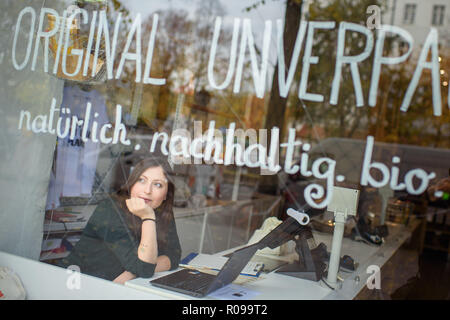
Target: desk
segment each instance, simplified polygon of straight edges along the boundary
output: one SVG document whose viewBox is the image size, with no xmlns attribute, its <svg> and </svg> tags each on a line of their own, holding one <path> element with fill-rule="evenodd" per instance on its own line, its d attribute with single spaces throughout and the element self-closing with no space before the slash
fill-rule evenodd
<svg viewBox="0 0 450 320">
<path fill-rule="evenodd" d="M 392 223 L 388 223 L 389 229 L 389 235 L 382 246 L 376 246 L 354 241 L 345 237 L 342 244 L 341 255 L 351 255 L 359 264 L 358 269 L 351 273 L 340 273 L 340 277 L 343 278 L 342 286 L 337 290 L 332 290 L 325 285 L 322 281 L 318 282 L 309 281 L 275 273 L 262 274 L 259 279 L 243 284 L 245 288 L 260 293 L 253 299 L 258 300 L 299 300 L 303 299 L 318 300 L 324 299 L 335 300 L 354 299 L 357 295 L 366 285 L 367 280 L 372 273 L 367 273 L 367 268 L 372 265 L 376 265 L 381 268 L 389 259 L 411 235 L 412 231 L 420 224 L 414 220 L 409 227 Z M 148 279 L 137 278 L 127 282 L 126 286 L 154 294 L 159 294 L 163 297 L 171 299 L 199 299 L 193 297 L 172 291 L 155 287 L 150 284 Z M 314 237 L 317 244 L 321 242 L 327 245 L 329 251 L 331 247 L 332 235 L 330 234 L 314 232 Z M 228 253 L 233 250 L 227 250 L 218 254 L 222 255 Z M 168 273 L 157 275 L 158 277 Z M 210 296 L 204 299 L 212 299 Z"/>
<path fill-rule="evenodd" d="M 407 226 L 386 222 L 389 229 L 389 234 L 382 246 L 373 246 L 353 241 L 349 239 L 344 239 L 341 252 L 341 255 L 350 254 L 359 264 L 358 269 L 351 273 L 339 273 L 344 280 L 340 289 L 332 291 L 326 298 L 333 300 L 354 299 L 362 289 L 366 287 L 367 279 L 372 275 L 372 271 L 368 273 L 368 267 L 372 265 L 378 266 L 380 269 L 411 236 L 413 231 L 422 223 L 418 220 L 414 220 Z"/>
<path fill-rule="evenodd" d="M 266 275 L 261 275 L 259 279 L 242 285 L 249 290 L 260 293 L 253 299 L 258 300 L 304 300 L 323 299 L 329 294 L 331 290 L 316 283 L 302 279 L 294 278 L 274 273 L 270 273 Z M 151 294 L 160 295 L 165 298 L 176 300 L 191 300 L 214 299 L 211 297 L 201 298 L 197 298 L 173 291 L 155 287 L 149 283 L 149 279 L 138 278 L 124 283 L 128 287 L 147 292 Z M 156 275 L 159 277 L 168 274 L 168 272 Z"/>
<path fill-rule="evenodd" d="M 98 299 L 107 300 L 126 299 L 132 300 L 165 299 L 160 295 L 147 293 L 102 279 L 82 274 L 80 276 L 80 289 L 69 289 L 66 284 L 70 276 L 65 269 L 44 263 L 3 252 L 0 252 L 0 266 L 4 266 L 13 270 L 19 277 L 26 291 L 26 299 L 31 300 L 89 300 Z"/>
<path fill-rule="evenodd" d="M 280 300 L 317 299 L 353 299 L 365 285 L 370 274 L 366 273 L 367 267 L 371 265 L 377 265 L 381 267 L 406 240 L 410 237 L 414 224 L 410 227 L 399 225 L 389 224 L 389 230 L 390 234 L 382 246 L 377 247 L 355 242 L 344 237 L 342 248 L 342 255 L 349 254 L 360 264 L 355 272 L 347 274 L 342 274 L 344 281 L 341 288 L 333 291 L 319 282 L 314 282 L 274 273 L 264 274 L 258 280 L 244 284 L 247 289 L 260 293 L 254 299 Z M 101 279 L 86 275 L 80 274 L 81 285 L 80 290 L 71 290 L 66 287 L 68 275 L 65 269 L 6 253 L 0 251 L 0 265 L 11 268 L 20 278 L 26 290 L 28 299 L 138 299 L 165 300 L 169 299 L 186 300 L 195 298 L 186 295 L 154 287 L 149 284 L 149 279 L 138 278 L 127 282 L 125 286 Z M 314 236 L 317 243 L 323 242 L 329 247 L 332 235 L 315 233 Z M 170 272 L 156 273 L 154 277 L 160 277 Z M 359 277 L 360 281 L 355 281 L 355 277 Z"/>
</svg>

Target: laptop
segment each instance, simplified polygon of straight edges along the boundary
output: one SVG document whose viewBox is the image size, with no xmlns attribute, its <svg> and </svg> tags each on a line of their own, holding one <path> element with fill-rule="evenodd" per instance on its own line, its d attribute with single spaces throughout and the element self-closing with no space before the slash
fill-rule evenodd
<svg viewBox="0 0 450 320">
<path fill-rule="evenodd" d="M 196 297 L 203 297 L 233 282 L 237 277 L 260 247 L 259 242 L 235 251 L 228 260 L 217 275 L 213 275 L 191 269 L 184 269 L 150 281 L 150 283 L 154 286 L 178 292 Z"/>
<path fill-rule="evenodd" d="M 231 255 L 228 260 L 217 275 L 213 275 L 190 269 L 185 269 L 175 272 L 163 277 L 150 281 L 150 285 L 178 292 L 196 297 L 203 297 L 229 284 L 234 281 L 256 252 L 258 250 L 266 247 L 275 248 L 292 239 L 305 229 L 295 218 L 289 217 L 270 232 L 258 242 L 235 251 Z"/>
</svg>

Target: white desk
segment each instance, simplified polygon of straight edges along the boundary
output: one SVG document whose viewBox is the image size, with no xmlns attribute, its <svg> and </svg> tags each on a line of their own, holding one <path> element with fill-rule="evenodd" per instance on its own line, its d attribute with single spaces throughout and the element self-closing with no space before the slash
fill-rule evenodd
<svg viewBox="0 0 450 320">
<path fill-rule="evenodd" d="M 331 290 L 314 282 L 273 273 L 265 275 L 261 275 L 259 279 L 241 285 L 251 291 L 258 292 L 258 295 L 254 297 L 254 300 L 276 300 L 323 299 L 329 294 Z M 137 278 L 130 281 L 126 282 L 126 286 L 147 292 L 153 294 L 158 294 L 166 298 L 176 300 L 191 300 L 213 299 L 212 297 L 201 298 L 197 298 L 173 291 L 155 287 L 150 284 L 148 279 Z"/>
<path fill-rule="evenodd" d="M 109 281 L 83 274 L 80 275 L 80 290 L 75 289 L 71 290 L 66 285 L 70 275 L 65 269 L 3 252 L 0 252 L 0 266 L 4 266 L 13 270 L 19 277 L 26 291 L 26 299 L 33 300 L 88 300 L 99 299 L 104 300 L 121 299 L 126 300 L 130 299 L 134 300 L 153 299 L 165 299 L 161 295 L 157 295 L 143 292 Z"/>
<path fill-rule="evenodd" d="M 344 237 L 340 256 L 349 255 L 359 264 L 358 269 L 351 273 L 344 273 L 342 272 L 338 275 L 343 278 L 342 287 L 336 290 L 329 289 L 322 281 L 316 282 L 306 280 L 279 274 L 272 272 L 268 274 L 261 274 L 260 279 L 241 285 L 247 289 L 260 293 L 253 298 L 256 300 L 296 300 L 309 299 L 313 300 L 328 299 L 354 299 L 357 295 L 366 285 L 367 280 L 372 273 L 367 273 L 367 268 L 371 265 L 377 265 L 381 268 L 399 248 L 411 235 L 411 229 L 404 226 L 388 223 L 389 227 L 389 235 L 382 246 L 369 245 L 364 243 L 352 241 L 352 240 Z M 171 299 L 198 299 L 187 295 L 155 287 L 150 284 L 148 279 L 137 278 L 127 282 L 126 286 Z M 323 233 L 314 232 L 314 237 L 317 244 L 323 241 L 327 246 L 328 251 L 331 247 L 332 235 Z M 231 250 L 220 253 L 225 254 Z M 165 275 L 169 273 L 165 273 L 157 276 Z M 210 296 L 204 299 L 212 299 Z"/>
<path fill-rule="evenodd" d="M 79 290 L 69 290 L 66 284 L 69 276 L 65 269 L 2 252 L 0 252 L 0 266 L 10 267 L 20 278 L 26 290 L 28 299 L 156 299 L 162 300 L 173 299 L 195 299 L 187 295 L 154 287 L 149 284 L 149 279 L 138 278 L 127 282 L 125 286 L 90 276 L 81 274 L 81 286 Z M 344 279 L 342 288 L 334 291 L 326 287 L 319 282 L 314 282 L 274 273 L 263 275 L 258 280 L 244 284 L 243 286 L 259 293 L 254 299 L 281 300 L 314 299 L 353 299 L 366 284 L 367 279 L 371 274 L 366 273 L 367 267 L 371 265 L 378 265 L 380 268 L 411 235 L 410 229 L 403 226 L 391 225 L 389 229 L 390 234 L 382 246 L 377 247 L 355 242 L 344 237 L 341 255 L 349 254 L 360 264 L 358 268 L 354 273 L 340 274 Z M 315 239 L 317 243 L 324 242 L 328 248 L 331 241 L 331 235 L 315 233 Z M 168 272 L 155 274 L 155 278 L 169 273 Z M 359 277 L 360 281 L 355 281 L 355 277 Z"/>
<path fill-rule="evenodd" d="M 358 269 L 351 273 L 341 273 L 339 274 L 344 280 L 341 288 L 330 292 L 326 299 L 335 300 L 354 299 L 362 289 L 366 286 L 367 280 L 372 274 L 372 272 L 368 273 L 367 268 L 372 265 L 378 266 L 380 269 L 393 255 L 411 236 L 412 232 L 420 223 L 419 221 L 413 221 L 408 227 L 401 225 L 386 222 L 389 229 L 389 234 L 382 246 L 374 246 L 356 242 L 349 239 L 344 239 L 341 251 L 341 256 L 347 254 L 353 257 L 359 264 Z M 326 243 L 328 248 L 331 243 L 331 237 Z M 320 236 L 315 239 L 320 242 Z"/>
</svg>

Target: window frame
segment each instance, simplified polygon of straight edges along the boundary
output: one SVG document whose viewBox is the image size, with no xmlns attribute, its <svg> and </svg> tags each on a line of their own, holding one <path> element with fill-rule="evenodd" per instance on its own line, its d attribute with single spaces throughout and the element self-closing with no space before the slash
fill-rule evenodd
<svg viewBox="0 0 450 320">
<path fill-rule="evenodd" d="M 433 5 L 432 22 L 430 23 L 434 26 L 444 26 L 445 5 Z"/>
<path fill-rule="evenodd" d="M 404 9 L 403 24 L 407 24 L 410 25 L 414 24 L 416 15 L 417 5 L 418 4 L 412 3 L 406 3 Z"/>
</svg>

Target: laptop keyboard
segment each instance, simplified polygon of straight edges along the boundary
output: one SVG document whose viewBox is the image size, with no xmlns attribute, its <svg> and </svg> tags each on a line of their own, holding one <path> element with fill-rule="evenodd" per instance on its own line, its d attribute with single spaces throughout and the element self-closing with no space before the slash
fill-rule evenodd
<svg viewBox="0 0 450 320">
<path fill-rule="evenodd" d="M 151 281 L 153 283 L 164 285 L 168 285 L 174 288 L 180 289 L 184 291 L 187 291 L 203 293 L 214 280 L 217 277 L 214 275 L 204 273 L 194 270 L 190 270 L 186 269 L 174 273 L 164 277 Z"/>
<path fill-rule="evenodd" d="M 202 291 L 207 288 L 216 277 L 212 275 L 200 272 L 198 273 L 193 274 L 192 278 L 187 278 L 189 279 L 184 278 L 180 279 L 180 282 L 177 286 L 178 288 L 186 290 Z"/>
</svg>

